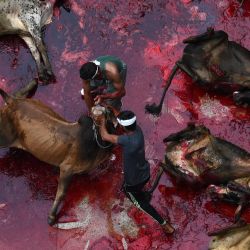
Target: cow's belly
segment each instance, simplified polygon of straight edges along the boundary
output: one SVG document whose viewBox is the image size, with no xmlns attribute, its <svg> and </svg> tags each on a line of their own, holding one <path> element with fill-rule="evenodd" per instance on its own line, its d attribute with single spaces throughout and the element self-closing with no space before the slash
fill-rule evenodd
<svg viewBox="0 0 250 250">
<path fill-rule="evenodd" d="M 0 32 L 3 31 L 12 31 L 21 30 L 26 31 L 26 28 L 23 23 L 20 19 L 16 14 L 0 14 Z"/>
<path fill-rule="evenodd" d="M 53 165 L 60 165 L 65 159 L 69 153 L 70 149 L 74 145 L 74 141 L 71 136 L 70 130 L 68 130 L 68 134 L 65 133 L 52 123 L 50 125 L 50 121 L 42 122 L 30 119 L 24 119 L 19 122 L 18 127 L 19 134 L 18 139 L 11 147 L 17 147 L 27 151 L 40 160 Z"/>
</svg>

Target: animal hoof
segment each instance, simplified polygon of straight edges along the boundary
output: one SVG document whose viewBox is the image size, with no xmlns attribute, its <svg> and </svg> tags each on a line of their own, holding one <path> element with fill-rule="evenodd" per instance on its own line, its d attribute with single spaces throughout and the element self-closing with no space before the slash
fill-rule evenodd
<svg viewBox="0 0 250 250">
<path fill-rule="evenodd" d="M 44 70 L 43 73 L 39 74 L 39 82 L 43 85 L 47 85 L 51 83 L 54 83 L 56 80 L 56 78 L 52 71 L 48 70 Z"/>
<path fill-rule="evenodd" d="M 151 114 L 159 116 L 157 115 L 159 115 L 161 111 L 161 107 L 157 106 L 154 102 L 152 105 L 146 105 L 145 108 L 146 113 L 150 113 Z"/>
<path fill-rule="evenodd" d="M 50 216 L 52 215 L 48 216 L 48 219 L 47 220 L 49 225 L 52 226 L 55 224 L 56 218 L 55 216 Z"/>
</svg>

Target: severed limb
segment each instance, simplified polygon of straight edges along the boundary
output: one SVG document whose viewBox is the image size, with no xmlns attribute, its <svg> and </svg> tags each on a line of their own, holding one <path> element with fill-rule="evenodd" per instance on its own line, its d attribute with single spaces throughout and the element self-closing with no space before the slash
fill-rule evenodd
<svg viewBox="0 0 250 250">
<path fill-rule="evenodd" d="M 177 64 L 176 64 L 172 70 L 168 79 L 165 87 L 163 91 L 163 92 L 159 105 L 158 105 L 155 103 L 154 103 L 150 105 L 148 103 L 145 107 L 146 112 L 150 113 L 154 115 L 159 115 L 161 112 L 163 104 L 164 99 L 167 91 L 171 84 L 172 80 L 176 73 L 179 68 Z"/>
</svg>

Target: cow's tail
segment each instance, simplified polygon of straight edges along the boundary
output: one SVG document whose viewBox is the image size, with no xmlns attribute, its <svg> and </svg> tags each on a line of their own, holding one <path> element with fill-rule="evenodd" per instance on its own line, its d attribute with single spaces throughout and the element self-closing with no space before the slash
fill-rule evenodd
<svg viewBox="0 0 250 250">
<path fill-rule="evenodd" d="M 7 103 L 8 104 L 9 103 L 11 98 L 10 95 L 8 95 L 5 91 L 0 88 L 0 94 L 4 100 L 6 104 Z"/>
<path fill-rule="evenodd" d="M 145 110 L 146 108 L 146 112 L 157 115 L 159 115 L 162 109 L 163 102 L 167 91 L 171 84 L 172 80 L 176 73 L 179 68 L 179 67 L 176 63 L 172 70 L 168 79 L 164 88 L 163 92 L 159 105 L 157 105 L 154 103 L 151 105 L 146 105 Z"/>
</svg>

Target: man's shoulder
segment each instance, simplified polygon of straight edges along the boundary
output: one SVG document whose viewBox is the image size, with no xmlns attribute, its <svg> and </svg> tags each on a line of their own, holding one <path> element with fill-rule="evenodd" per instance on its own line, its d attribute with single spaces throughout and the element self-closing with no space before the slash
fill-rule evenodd
<svg viewBox="0 0 250 250">
<path fill-rule="evenodd" d="M 118 57 L 111 55 L 103 55 L 105 56 L 100 56 L 95 59 L 96 60 L 102 62 L 100 61 L 107 62 L 122 62 L 122 60 Z"/>
</svg>

